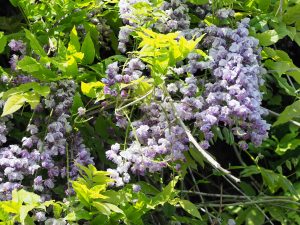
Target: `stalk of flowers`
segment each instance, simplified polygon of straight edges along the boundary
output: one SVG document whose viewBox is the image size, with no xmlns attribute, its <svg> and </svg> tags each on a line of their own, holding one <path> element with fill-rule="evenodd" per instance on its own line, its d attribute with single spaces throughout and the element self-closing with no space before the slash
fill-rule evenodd
<svg viewBox="0 0 300 225">
<path fill-rule="evenodd" d="M 4 172 L 0 174 L 0 193 L 2 199 L 9 199 L 12 190 L 23 187 L 31 190 L 31 183 L 33 189 L 37 192 L 41 192 L 44 200 L 51 198 L 53 188 L 61 184 L 61 180 L 72 179 L 76 179 L 78 175 L 77 163 L 84 165 L 93 164 L 93 159 L 90 154 L 90 150 L 84 145 L 83 140 L 79 132 L 74 131 L 69 121 L 70 113 L 70 108 L 72 105 L 73 97 L 76 90 L 76 86 L 74 81 L 61 81 L 57 83 L 51 83 L 51 87 L 52 93 L 35 109 L 37 116 L 33 118 L 32 122 L 27 128 L 29 135 L 22 138 L 22 144 L 15 144 L 0 148 L 0 159 L 1 157 L 0 167 Z M 48 109 L 53 110 L 52 116 L 48 118 L 44 116 Z M 66 189 L 68 185 L 62 184 L 69 195 L 71 191 Z M 46 132 L 43 131 L 46 125 Z"/>
<path fill-rule="evenodd" d="M 261 106 L 262 95 L 259 88 L 263 82 L 262 75 L 265 71 L 260 64 L 260 50 L 258 47 L 258 40 L 250 36 L 247 28 L 249 19 L 245 18 L 238 25 L 237 29 L 233 29 L 225 27 L 219 27 L 212 26 L 206 28 L 210 45 L 209 55 L 212 59 L 209 63 L 211 72 L 213 77 L 212 81 L 205 85 L 205 91 L 203 95 L 205 100 L 203 111 L 199 112 L 196 119 L 196 124 L 204 134 L 205 140 L 203 143 L 203 148 L 208 148 L 210 139 L 214 136 L 211 130 L 213 126 L 225 125 L 231 127 L 234 135 L 240 140 L 239 145 L 242 149 L 247 149 L 248 145 L 246 141 L 249 140 L 256 146 L 260 145 L 267 136 L 267 132 L 270 127 L 262 117 L 265 113 Z"/>
</svg>

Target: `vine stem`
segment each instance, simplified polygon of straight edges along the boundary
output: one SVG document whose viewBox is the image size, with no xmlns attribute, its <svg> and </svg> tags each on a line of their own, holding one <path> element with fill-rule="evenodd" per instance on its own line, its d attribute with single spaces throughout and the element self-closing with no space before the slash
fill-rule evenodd
<svg viewBox="0 0 300 225">
<path fill-rule="evenodd" d="M 253 202 L 253 203 L 255 206 L 264 216 L 269 222 L 271 225 L 275 225 L 274 224 L 271 220 L 262 209 L 255 201 L 251 200 L 252 199 L 248 196 L 233 183 L 232 183 L 230 179 L 228 179 L 225 175 L 224 177 L 227 181 L 230 185 L 231 184 L 234 189 L 235 189 L 244 196 L 245 196 L 245 197 L 249 202 Z"/>
<path fill-rule="evenodd" d="M 185 130 L 185 132 L 188 137 L 190 141 L 202 155 L 207 162 L 214 168 L 225 174 L 227 177 L 236 183 L 240 183 L 240 179 L 234 176 L 227 170 L 222 167 L 210 154 L 201 147 L 197 141 L 193 136 L 190 131 L 178 115 L 177 111 L 175 108 L 174 103 L 172 98 L 170 96 L 170 102 L 174 112 L 175 117 L 179 123 L 181 127 Z"/>
<path fill-rule="evenodd" d="M 151 89 L 151 90 L 146 93 L 146 94 L 139 98 L 119 108 L 115 109 L 115 112 L 117 112 L 121 111 L 130 106 L 133 105 L 138 102 L 144 99 L 151 94 L 153 94 L 151 93 L 155 90 L 153 89 Z"/>
<path fill-rule="evenodd" d="M 260 199 L 261 201 L 268 200 L 272 200 L 277 201 L 277 200 L 281 201 L 283 200 L 291 202 L 294 202 L 292 197 L 286 196 L 269 196 L 265 195 L 267 196 L 261 196 Z M 220 198 L 221 196 L 221 194 L 212 193 L 200 192 L 193 191 L 187 190 L 181 190 L 180 192 L 189 194 L 200 195 L 208 197 Z M 242 195 L 238 195 L 222 194 L 222 197 L 225 198 L 231 199 L 235 200 L 238 199 L 244 200 L 248 198 Z M 258 200 L 256 196 L 253 196 L 252 198 L 252 202 L 254 200 Z"/>
<path fill-rule="evenodd" d="M 221 205 L 225 206 L 233 206 L 248 205 L 265 204 L 283 203 L 290 204 L 294 204 L 299 206 L 299 203 L 294 202 L 285 200 L 259 200 L 255 201 L 248 201 L 229 203 L 224 203 Z M 209 203 L 199 203 L 196 205 L 203 207 L 203 206 L 212 207 L 219 207 L 220 205 L 219 203 L 211 203 L 207 202 Z"/>
<path fill-rule="evenodd" d="M 203 204 L 204 203 L 205 203 L 203 196 L 201 194 L 200 190 L 198 186 L 195 178 L 189 166 L 188 169 L 192 178 L 193 181 L 195 185 L 196 190 L 197 188 L 197 193 L 199 193 L 199 196 Z M 204 211 L 207 213 L 209 220 L 212 225 L 213 222 L 212 217 L 214 217 L 210 212 L 209 214 L 208 208 L 206 206 L 202 206 L 204 207 Z"/>
</svg>

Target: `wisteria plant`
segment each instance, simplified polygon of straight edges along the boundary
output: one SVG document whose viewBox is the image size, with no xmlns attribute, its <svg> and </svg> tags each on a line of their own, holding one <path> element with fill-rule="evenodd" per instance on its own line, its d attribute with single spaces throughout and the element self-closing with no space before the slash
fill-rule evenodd
<svg viewBox="0 0 300 225">
<path fill-rule="evenodd" d="M 300 3 L 296 0 L 130 0 L 9 0 L 0 9 L 0 159 L 0 224 L 44 224 L 48 225 L 85 224 L 97 225 L 134 224 L 188 224 L 256 225 L 265 224 L 300 224 L 300 161 L 299 115 L 300 53 Z"/>
</svg>

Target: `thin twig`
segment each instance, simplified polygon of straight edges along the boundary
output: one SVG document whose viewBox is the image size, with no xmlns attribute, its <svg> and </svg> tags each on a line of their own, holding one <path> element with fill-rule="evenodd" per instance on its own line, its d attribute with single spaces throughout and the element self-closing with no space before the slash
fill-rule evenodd
<svg viewBox="0 0 300 225">
<path fill-rule="evenodd" d="M 232 183 L 230 179 L 229 179 L 225 176 L 224 175 L 224 179 L 226 179 L 228 183 L 232 185 L 233 188 L 235 189 L 244 196 L 251 202 L 253 202 L 249 196 L 248 196 L 233 183 Z M 271 220 L 261 208 L 257 203 L 254 203 L 255 207 L 259 210 L 270 223 L 271 225 L 275 225 L 274 224 Z"/>
<path fill-rule="evenodd" d="M 264 204 L 268 204 L 281 203 L 294 204 L 298 206 L 300 206 L 300 203 L 290 201 L 286 200 L 268 200 L 260 201 L 262 200 L 259 200 L 255 201 L 244 201 L 240 202 L 226 203 L 221 204 L 224 206 L 232 206 L 249 205 Z M 218 207 L 221 205 L 218 203 L 211 203 L 208 202 L 204 203 L 200 203 L 196 205 L 203 207 L 205 206 L 212 207 Z"/>
<path fill-rule="evenodd" d="M 287 75 L 287 78 L 291 86 L 296 90 L 296 89 L 289 75 Z"/>
<path fill-rule="evenodd" d="M 191 169 L 189 168 L 191 167 L 188 168 L 193 181 L 195 185 L 196 190 L 197 188 L 198 193 L 200 193 L 201 193 L 196 181 L 196 180 L 193 174 Z M 213 221 L 211 217 L 215 217 L 214 216 L 210 214 L 206 206 L 204 206 L 204 209 L 208 216 L 210 223 L 212 224 Z M 202 195 L 200 194 L 199 194 L 200 200 L 201 198 L 202 203 L 204 203 L 204 200 Z"/>
<path fill-rule="evenodd" d="M 139 98 L 119 108 L 116 108 L 115 111 L 117 112 L 121 111 L 126 108 L 132 105 L 133 105 L 138 102 L 144 99 L 152 93 L 154 89 L 151 89 L 151 90 L 146 93 L 146 94 Z"/>
<path fill-rule="evenodd" d="M 241 156 L 240 151 L 239 152 L 236 146 L 237 145 L 233 145 L 233 148 L 236 155 L 238 159 L 241 164 L 241 165 L 246 167 L 247 165 L 243 160 Z M 250 177 L 250 178 L 253 182 L 254 185 L 257 190 L 259 190 L 259 185 L 255 179 L 251 176 Z"/>
<path fill-rule="evenodd" d="M 282 200 L 289 200 L 293 201 L 294 199 L 292 197 L 286 196 L 248 196 L 250 199 L 250 197 L 254 198 L 258 198 L 259 197 L 261 199 L 274 200 L 278 199 Z M 211 197 L 220 198 L 221 194 L 210 193 L 202 192 L 198 192 L 186 190 L 181 190 L 182 193 L 186 193 L 191 194 L 200 195 L 208 197 Z M 246 199 L 248 198 L 242 195 L 236 195 L 222 194 L 223 199 L 224 198 L 241 199 Z M 256 199 L 251 199 L 254 200 L 258 200 Z"/>
</svg>

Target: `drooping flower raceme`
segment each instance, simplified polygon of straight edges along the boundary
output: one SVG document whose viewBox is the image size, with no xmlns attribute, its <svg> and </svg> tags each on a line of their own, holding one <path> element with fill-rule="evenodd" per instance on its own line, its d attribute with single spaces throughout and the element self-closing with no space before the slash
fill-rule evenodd
<svg viewBox="0 0 300 225">
<path fill-rule="evenodd" d="M 210 27 L 206 30 L 212 41 L 209 53 L 211 59 L 210 63 L 213 80 L 205 85 L 204 100 L 205 98 L 204 110 L 197 114 L 196 124 L 204 134 L 208 142 L 212 137 L 211 128 L 220 124 L 231 127 L 234 135 L 240 139 L 239 145 L 243 149 L 247 148 L 246 140 L 250 140 L 256 146 L 260 145 L 267 136 L 267 132 L 270 126 L 261 118 L 265 111 L 261 107 L 262 95 L 258 87 L 263 83 L 262 75 L 265 71 L 260 64 L 260 51 L 258 47 L 258 40 L 252 37 L 248 36 L 248 29 L 247 28 L 249 20 L 246 18 L 239 23 L 237 29 Z"/>
</svg>

